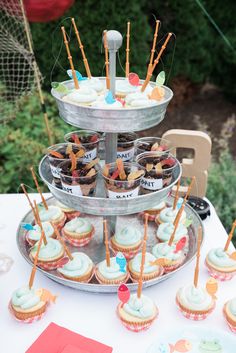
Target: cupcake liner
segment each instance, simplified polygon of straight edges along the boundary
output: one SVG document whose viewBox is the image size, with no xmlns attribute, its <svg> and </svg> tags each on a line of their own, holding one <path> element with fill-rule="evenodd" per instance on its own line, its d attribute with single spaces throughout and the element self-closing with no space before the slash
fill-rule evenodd
<svg viewBox="0 0 236 353">
<path fill-rule="evenodd" d="M 177 299 L 176 298 L 176 303 L 180 311 L 183 315 L 186 318 L 190 320 L 196 321 L 200 321 L 206 319 L 210 313 L 214 310 L 216 305 L 214 301 L 214 305 L 208 310 L 202 313 L 191 311 L 190 309 L 186 309 L 182 307 L 179 303 Z"/>
<path fill-rule="evenodd" d="M 122 252 L 122 253 L 125 257 L 128 260 L 132 259 L 140 250 L 141 246 L 142 248 L 142 243 L 141 241 L 140 246 L 132 250 L 130 249 L 125 249 L 119 250 L 114 248 L 112 243 L 110 242 L 109 241 L 109 246 L 115 256 L 119 253 L 117 252 Z"/>
<path fill-rule="evenodd" d="M 143 219 L 145 219 L 145 215 L 148 214 L 148 221 L 153 221 L 154 222 L 158 214 L 154 214 L 152 215 L 146 212 L 147 213 L 143 212 L 140 212 L 138 215 Z"/>
<path fill-rule="evenodd" d="M 129 276 L 130 278 L 128 271 L 125 278 L 120 279 L 116 279 L 106 280 L 100 279 L 100 278 L 97 272 L 98 272 L 98 266 L 95 266 L 95 270 L 94 272 L 96 279 L 98 282 L 98 283 L 102 284 L 111 285 L 116 285 L 120 284 L 125 283 L 129 280 Z"/>
<path fill-rule="evenodd" d="M 185 256 L 184 258 L 177 262 L 177 263 L 170 265 L 166 265 L 162 266 L 164 267 L 164 273 L 169 273 L 175 270 L 180 267 L 183 263 L 185 259 Z"/>
<path fill-rule="evenodd" d="M 60 275 L 62 277 L 72 281 L 83 283 L 89 283 L 92 279 L 94 275 L 94 266 L 91 273 L 91 274 L 87 279 L 81 280 L 79 278 L 75 278 L 66 276 L 59 272 L 58 272 Z"/>
<path fill-rule="evenodd" d="M 38 241 L 33 240 L 28 237 L 28 233 L 27 231 L 25 238 L 27 242 L 31 247 L 35 245 Z M 56 239 L 56 236 L 54 232 L 53 236 L 49 237 L 55 239 Z"/>
<path fill-rule="evenodd" d="M 46 304 L 46 308 L 44 312 L 38 315 L 36 315 L 32 317 L 25 319 L 21 320 L 15 316 L 14 312 L 11 305 L 11 300 L 8 305 L 8 308 L 10 313 L 14 318 L 17 321 L 23 323 L 30 324 L 34 322 L 38 321 L 42 319 L 46 312 L 48 304 L 47 306 Z"/>
<path fill-rule="evenodd" d="M 218 271 L 210 266 L 205 259 L 205 264 L 207 268 L 209 273 L 212 277 L 221 281 L 225 281 L 230 280 L 233 278 L 236 273 L 236 271 L 228 272 L 224 272 Z"/>
<path fill-rule="evenodd" d="M 75 211 L 73 212 L 69 212 L 67 213 L 65 212 L 67 220 L 68 221 L 72 220 L 72 219 L 80 216 L 81 212 L 79 211 Z"/>
<path fill-rule="evenodd" d="M 59 222 L 51 222 L 59 229 L 57 230 L 61 230 L 63 227 L 66 221 L 66 216 L 65 213 L 63 219 Z"/>
<path fill-rule="evenodd" d="M 62 230 L 62 234 L 65 240 L 72 245 L 76 247 L 82 247 L 88 244 L 91 240 L 93 235 L 94 235 L 95 231 L 94 226 L 92 230 L 92 231 L 85 236 L 80 238 L 73 238 L 65 234 L 64 230 Z"/>
<path fill-rule="evenodd" d="M 64 256 L 54 261 L 45 262 L 39 261 L 38 260 L 37 266 L 47 271 L 54 270 L 62 266 L 68 262 L 69 260 L 70 259 L 66 256 Z M 32 261 L 34 261 L 31 256 L 30 257 Z"/>
<path fill-rule="evenodd" d="M 233 321 L 229 319 L 226 312 L 226 304 L 228 303 L 226 303 L 223 308 L 223 314 L 227 323 L 228 326 L 230 330 L 234 333 L 236 333 L 236 323 L 230 322 Z"/>
<path fill-rule="evenodd" d="M 161 266 L 159 266 L 159 271 L 158 275 L 154 274 L 144 274 L 143 282 L 144 281 L 146 281 L 151 280 L 155 278 L 161 277 L 164 273 L 165 272 L 163 267 Z M 139 279 L 139 275 L 138 273 L 137 278 L 134 277 L 130 271 L 130 277 L 133 283 L 138 283 Z"/>
</svg>

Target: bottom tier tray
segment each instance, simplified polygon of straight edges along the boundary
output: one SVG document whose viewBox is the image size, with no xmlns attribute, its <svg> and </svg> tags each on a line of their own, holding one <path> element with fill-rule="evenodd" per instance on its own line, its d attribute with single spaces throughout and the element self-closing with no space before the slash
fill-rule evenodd
<svg viewBox="0 0 236 353">
<path fill-rule="evenodd" d="M 156 284 L 173 276 L 185 266 L 192 261 L 196 254 L 196 241 L 197 231 L 200 225 L 202 228 L 204 240 L 204 232 L 201 220 L 197 214 L 190 206 L 186 205 L 185 209 L 187 216 L 187 218 L 192 220 L 192 224 L 188 227 L 189 243 L 189 250 L 184 263 L 181 267 L 172 272 L 157 278 L 143 282 L 143 287 L 148 287 Z M 105 259 L 105 247 L 103 242 L 102 217 L 98 216 L 93 216 L 85 214 L 80 215 L 91 221 L 95 228 L 95 233 L 90 243 L 82 248 L 76 248 L 69 245 L 70 250 L 75 251 L 81 251 L 86 253 L 92 259 L 95 264 Z M 119 286 L 117 285 L 103 285 L 98 283 L 94 276 L 90 283 L 81 283 L 63 278 L 56 270 L 47 271 L 37 268 L 44 274 L 51 279 L 66 286 L 74 288 L 83 291 L 99 293 L 116 293 Z M 17 245 L 21 254 L 30 265 L 33 265 L 29 255 L 30 246 L 27 243 L 25 238 L 26 232 L 21 226 L 20 224 L 17 231 Z M 134 215 L 117 216 L 117 229 L 126 225 L 131 224 L 143 230 L 143 221 L 139 214 L 132 214 Z M 147 248 L 148 252 L 157 242 L 155 235 L 157 225 L 153 222 L 149 222 Z M 21 223 L 33 223 L 33 215 L 31 210 L 22 219 Z M 137 290 L 137 284 L 130 281 L 127 284 L 130 290 Z M 52 197 L 47 200 L 48 205 L 56 204 L 57 201 Z M 172 204 L 172 198 L 169 197 L 168 202 Z"/>
</svg>

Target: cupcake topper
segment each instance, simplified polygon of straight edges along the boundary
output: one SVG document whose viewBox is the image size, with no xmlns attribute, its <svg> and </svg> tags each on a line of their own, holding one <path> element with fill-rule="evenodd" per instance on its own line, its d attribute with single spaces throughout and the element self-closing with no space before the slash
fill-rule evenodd
<svg viewBox="0 0 236 353">
<path fill-rule="evenodd" d="M 79 32 L 76 25 L 74 18 L 71 18 L 71 21 L 73 25 L 75 32 L 76 36 L 83 59 L 84 64 L 85 68 L 88 78 L 91 78 L 91 74 L 90 69 L 87 58 L 86 57 L 83 47 L 80 37 Z"/>
<path fill-rule="evenodd" d="M 123 304 L 127 303 L 130 297 L 130 293 L 129 289 L 125 284 L 121 284 L 118 289 L 118 297 Z"/>
<path fill-rule="evenodd" d="M 225 245 L 224 250 L 225 251 L 227 251 L 230 243 L 232 239 L 233 235 L 236 225 L 236 219 L 233 224 L 230 232 L 228 236 L 228 238 Z"/>
<path fill-rule="evenodd" d="M 42 202 L 46 210 L 48 210 L 48 206 L 44 197 L 43 196 L 37 180 L 37 178 L 34 171 L 33 167 L 30 168 L 33 179 L 36 186 L 37 190 L 39 193 L 41 197 Z"/>
<path fill-rule="evenodd" d="M 116 99 L 114 99 L 112 92 L 111 93 L 110 89 L 105 97 L 105 100 L 107 104 L 114 104 L 116 101 Z"/>
<path fill-rule="evenodd" d="M 185 246 L 187 239 L 186 237 L 182 237 L 177 243 L 175 248 L 174 253 L 176 253 L 182 250 Z"/>
<path fill-rule="evenodd" d="M 199 269 L 200 252 L 201 243 L 202 239 L 202 229 L 200 226 L 198 230 L 197 246 L 196 263 L 194 274 L 194 286 L 197 287 L 198 285 Z"/>
<path fill-rule="evenodd" d="M 145 81 L 142 86 L 141 91 L 142 92 L 144 92 L 152 76 L 154 70 L 160 59 L 162 54 L 166 47 L 168 42 L 172 35 L 172 33 L 168 33 L 168 35 L 162 47 L 161 48 L 160 52 L 159 52 L 157 57 L 154 61 L 153 65 L 152 66 L 148 72 Z"/>
<path fill-rule="evenodd" d="M 109 91 L 110 88 L 110 84 L 109 71 L 109 64 L 108 51 L 107 36 L 107 32 L 106 29 L 103 33 L 103 39 L 105 54 L 105 60 L 106 76 L 106 87 Z"/>
<path fill-rule="evenodd" d="M 174 226 L 174 230 L 168 242 L 168 245 L 171 246 L 174 240 L 175 234 L 177 230 L 178 226 L 182 213 L 179 213 L 179 211 L 175 220 Z"/>
<path fill-rule="evenodd" d="M 148 222 L 148 218 L 149 218 L 148 214 L 145 214 L 145 218 L 144 233 L 143 243 L 142 252 L 142 256 L 140 270 L 140 275 L 138 284 L 137 297 L 140 298 L 142 293 L 143 278 L 143 274 L 145 262 L 146 248 L 147 234 Z"/>
<path fill-rule="evenodd" d="M 177 221 L 179 219 L 181 218 L 185 205 L 187 201 L 187 199 L 191 191 L 193 184 L 195 181 L 195 176 L 193 176 L 190 184 L 188 188 L 187 192 L 180 208 L 174 221 L 174 226 Z"/>
<path fill-rule="evenodd" d="M 47 243 L 47 241 L 44 230 L 43 229 L 42 224 L 40 219 L 38 210 L 37 205 L 35 199 L 34 202 L 34 207 L 36 215 L 37 223 L 39 226 L 41 231 L 44 244 L 45 246 Z"/>
<path fill-rule="evenodd" d="M 175 195 L 173 206 L 173 210 L 175 210 L 177 205 L 177 202 L 179 197 L 178 193 L 179 195 L 180 180 L 180 178 L 178 181 L 176 190 Z"/>
<path fill-rule="evenodd" d="M 156 85 L 159 86 L 159 87 L 164 85 L 165 81 L 165 73 L 166 72 L 162 71 L 157 75 L 156 80 Z"/>
<path fill-rule="evenodd" d="M 111 263 L 110 265 L 110 253 L 109 248 L 108 235 L 107 224 L 107 220 L 103 220 L 104 233 L 105 239 L 106 256 L 106 262 L 108 267 L 110 267 Z"/>
<path fill-rule="evenodd" d="M 160 26 L 160 21 L 158 20 L 156 20 L 156 25 L 153 39 L 153 43 L 151 51 L 150 61 L 148 67 L 148 71 L 150 71 L 152 67 L 153 63 L 154 56 L 156 45 L 157 38 L 158 34 L 159 24 Z"/>
<path fill-rule="evenodd" d="M 207 282 L 206 285 L 206 289 L 209 295 L 210 294 L 216 301 L 217 297 L 215 295 L 218 289 L 218 284 L 216 279 L 212 277 L 210 277 Z"/>
<path fill-rule="evenodd" d="M 50 222 L 54 230 L 58 240 L 62 243 L 63 246 L 66 253 L 70 260 L 73 260 L 73 257 L 71 253 L 65 243 L 63 238 L 60 233 L 57 227 L 51 222 Z"/>
<path fill-rule="evenodd" d="M 78 80 L 76 76 L 75 70 L 71 54 L 67 38 L 64 26 L 62 26 L 61 29 L 63 36 L 66 49 L 68 57 L 68 58 L 72 72 L 75 88 L 75 89 L 79 89 L 79 85 Z"/>
<path fill-rule="evenodd" d="M 37 215 L 36 215 L 34 207 L 25 188 L 24 184 L 21 184 L 21 187 L 29 203 L 35 219 L 35 220 L 37 224 Z"/>
<path fill-rule="evenodd" d="M 130 84 L 130 85 L 135 86 L 135 87 L 140 86 L 140 79 L 138 75 L 139 74 L 133 73 L 129 73 L 128 76 L 128 80 Z"/>
<path fill-rule="evenodd" d="M 130 22 L 127 22 L 127 34 L 126 38 L 127 36 L 126 51 L 126 65 L 125 69 L 126 73 L 126 78 L 128 78 L 129 72 L 129 60 L 130 44 Z"/>
</svg>

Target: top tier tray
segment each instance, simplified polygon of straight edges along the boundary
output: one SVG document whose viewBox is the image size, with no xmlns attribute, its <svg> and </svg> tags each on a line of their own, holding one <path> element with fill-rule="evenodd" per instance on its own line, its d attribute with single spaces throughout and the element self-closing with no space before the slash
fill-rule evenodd
<svg viewBox="0 0 236 353">
<path fill-rule="evenodd" d="M 85 129 L 89 129 L 93 128 L 93 130 L 113 133 L 131 131 L 139 131 L 148 129 L 159 124 L 164 118 L 167 107 L 173 96 L 173 92 L 168 87 L 164 86 L 165 92 L 165 98 L 156 105 L 146 107 L 132 108 L 104 109 L 86 106 L 81 106 L 63 101 L 62 97 L 64 94 L 58 92 L 54 89 L 51 90 L 51 94 L 55 98 L 59 111 L 59 115 L 63 120 L 71 125 Z M 74 88 L 74 84 L 72 80 L 67 81 L 61 82 L 70 89 Z M 151 87 L 155 87 L 155 82 L 150 82 Z M 125 80 L 125 78 L 116 78 L 120 80 Z M 105 81 L 104 77 L 98 78 Z M 145 81 L 141 80 L 139 81 L 142 83 Z"/>
</svg>

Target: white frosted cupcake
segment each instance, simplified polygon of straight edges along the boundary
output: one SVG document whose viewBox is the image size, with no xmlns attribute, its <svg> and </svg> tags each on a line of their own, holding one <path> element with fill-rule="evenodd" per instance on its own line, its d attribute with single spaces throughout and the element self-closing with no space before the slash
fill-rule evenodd
<svg viewBox="0 0 236 353">
<path fill-rule="evenodd" d="M 168 242 L 172 235 L 174 231 L 174 227 L 173 223 L 161 223 L 158 228 L 156 232 L 156 236 L 159 241 L 162 242 Z M 179 223 L 175 233 L 175 236 L 173 242 L 175 245 L 181 238 L 186 237 L 188 240 L 188 231 L 186 227 L 183 224 Z"/>
<path fill-rule="evenodd" d="M 157 259 L 163 259 L 167 260 L 163 263 L 164 270 L 166 273 L 169 272 L 173 271 L 179 267 L 181 266 L 185 259 L 185 255 L 184 251 L 180 250 L 181 251 L 176 252 L 176 249 L 175 244 L 172 244 L 171 246 L 166 243 L 162 242 L 157 244 L 152 248 L 152 252 L 153 256 Z"/>
<path fill-rule="evenodd" d="M 105 89 L 105 85 L 103 81 L 96 77 L 92 77 L 85 80 L 83 80 L 79 82 L 80 87 L 83 88 L 88 88 L 94 90 L 99 95 L 103 93 Z"/>
<path fill-rule="evenodd" d="M 48 270 L 52 270 L 58 268 L 61 264 L 64 257 L 64 248 L 60 242 L 61 241 L 55 240 L 57 239 L 48 238 L 47 240 L 47 244 L 45 245 L 43 241 L 42 243 L 39 252 L 37 266 L 43 269 Z M 39 242 L 37 242 L 31 250 L 29 255 L 33 262 L 35 259 Z"/>
<path fill-rule="evenodd" d="M 73 252 L 72 255 L 73 259 L 68 261 L 66 264 L 56 270 L 62 275 L 62 276 L 68 279 L 79 282 L 89 282 L 89 281 L 93 275 L 94 265 L 91 259 L 85 254 L 81 252 Z"/>
<path fill-rule="evenodd" d="M 230 253 L 222 248 L 215 248 L 210 250 L 206 257 L 205 262 L 206 265 L 211 276 L 222 281 L 229 280 L 236 274 L 236 260 L 230 257 Z"/>
<path fill-rule="evenodd" d="M 117 100 L 116 100 L 112 103 L 107 103 L 104 96 L 101 96 L 95 101 L 90 105 L 97 108 L 106 109 L 116 109 L 123 108 L 123 106 L 121 102 Z"/>
<path fill-rule="evenodd" d="M 226 302 L 223 308 L 223 312 L 226 320 L 229 327 L 233 333 L 236 333 L 236 297 Z"/>
<path fill-rule="evenodd" d="M 74 218 L 77 217 L 79 217 L 81 212 L 69 207 L 66 205 L 58 201 L 57 202 L 57 207 L 58 205 L 65 214 L 68 221 L 69 219 L 69 221 Z"/>
<path fill-rule="evenodd" d="M 50 206 L 52 205 L 48 206 L 48 210 L 47 210 L 44 208 L 39 210 L 39 215 L 41 222 L 51 222 L 59 229 L 61 229 L 63 226 L 66 220 L 66 216 L 64 212 L 62 211 L 60 207 L 56 206 Z"/>
<path fill-rule="evenodd" d="M 37 224 L 32 227 L 35 229 L 29 230 L 26 234 L 26 241 L 32 246 L 39 241 L 42 233 L 41 232 L 41 228 Z M 50 222 L 42 222 L 42 225 L 46 238 L 56 238 L 56 233 L 55 235 L 54 229 Z"/>
<path fill-rule="evenodd" d="M 80 247 L 84 246 L 89 243 L 94 233 L 94 228 L 92 224 L 87 220 L 81 217 L 75 217 L 70 221 L 66 223 L 62 230 L 62 233 L 64 237 L 68 242 L 74 246 Z"/>
<path fill-rule="evenodd" d="M 129 259 L 135 256 L 139 250 L 142 244 L 142 234 L 139 229 L 138 229 L 133 226 L 127 226 L 117 231 L 110 241 L 111 247 L 115 254 L 117 254 L 117 252 L 122 252 L 124 256 L 128 259 Z"/>
<path fill-rule="evenodd" d="M 155 105 L 157 104 L 157 101 L 149 98 L 146 92 L 146 91 L 144 92 L 137 92 L 128 94 L 125 99 L 127 109 L 128 108 L 132 108 L 137 107 L 135 108 L 142 107 L 143 107 Z"/>
<path fill-rule="evenodd" d="M 166 208 L 162 210 L 158 216 L 157 216 L 155 221 L 158 225 L 162 223 L 173 223 L 176 217 L 179 210 L 177 209 L 173 210 L 173 208 L 171 207 L 166 207 Z M 181 223 L 185 223 L 186 219 L 186 212 L 184 211 L 183 210 L 180 220 Z"/>
<path fill-rule="evenodd" d="M 144 211 L 145 212 L 141 212 L 140 215 L 144 217 L 146 213 L 147 215 L 148 213 L 148 220 L 151 221 L 155 221 L 155 219 L 166 206 L 166 204 L 163 200 L 162 202 L 158 204 L 152 208 L 149 209 Z"/>
<path fill-rule="evenodd" d="M 145 257 L 145 261 L 143 273 L 143 279 L 144 281 L 159 277 L 163 274 L 163 267 L 158 265 L 152 265 L 151 263 L 156 260 L 155 256 L 148 252 L 146 252 Z M 129 261 L 128 266 L 132 280 L 135 282 L 139 281 L 141 264 L 142 257 L 142 253 L 138 253 L 133 259 Z"/>
<path fill-rule="evenodd" d="M 64 100 L 63 101 L 81 106 L 90 106 L 97 98 L 97 93 L 94 89 L 87 87 L 82 87 L 78 89 L 73 89 L 72 91 L 62 98 Z"/>
<path fill-rule="evenodd" d="M 138 92 L 139 88 L 140 87 L 136 86 L 130 84 L 128 79 L 121 80 L 117 79 L 119 80 L 116 80 L 116 96 L 120 98 L 123 98 L 127 96 L 128 94 Z"/>
<path fill-rule="evenodd" d="M 99 283 L 104 284 L 116 284 L 125 283 L 129 278 L 129 274 L 125 265 L 124 270 L 125 271 L 121 271 L 121 269 L 118 263 L 117 262 L 116 257 L 112 257 L 111 259 L 110 257 L 110 266 L 108 266 L 106 260 L 103 261 L 98 264 L 95 269 L 95 275 Z"/>
</svg>

